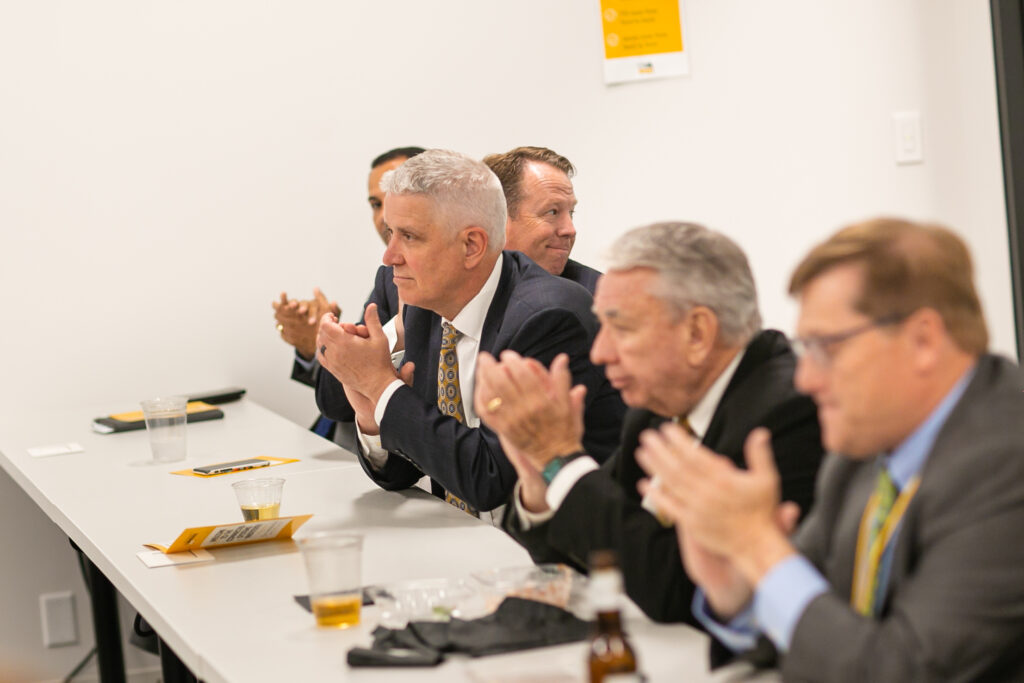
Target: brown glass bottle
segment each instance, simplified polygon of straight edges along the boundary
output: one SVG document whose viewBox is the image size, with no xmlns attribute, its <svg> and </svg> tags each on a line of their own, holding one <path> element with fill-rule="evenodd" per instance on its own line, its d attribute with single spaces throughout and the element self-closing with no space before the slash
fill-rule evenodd
<svg viewBox="0 0 1024 683">
<path fill-rule="evenodd" d="M 633 649 L 622 627 L 620 611 L 623 591 L 621 574 L 615 553 L 611 551 L 597 551 L 591 554 L 590 596 L 596 615 L 595 632 L 590 642 L 588 664 L 591 683 L 606 681 L 643 680 L 637 672 L 637 660 Z"/>
</svg>

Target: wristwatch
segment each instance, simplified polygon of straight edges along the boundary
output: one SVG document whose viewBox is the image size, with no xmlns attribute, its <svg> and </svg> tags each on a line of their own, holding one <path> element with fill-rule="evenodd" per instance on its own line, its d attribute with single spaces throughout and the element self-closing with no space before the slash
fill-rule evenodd
<svg viewBox="0 0 1024 683">
<path fill-rule="evenodd" d="M 566 455 L 556 457 L 547 464 L 541 473 L 542 478 L 544 479 L 545 483 L 550 484 L 560 470 L 568 463 L 584 455 L 584 451 L 580 450 Z"/>
</svg>

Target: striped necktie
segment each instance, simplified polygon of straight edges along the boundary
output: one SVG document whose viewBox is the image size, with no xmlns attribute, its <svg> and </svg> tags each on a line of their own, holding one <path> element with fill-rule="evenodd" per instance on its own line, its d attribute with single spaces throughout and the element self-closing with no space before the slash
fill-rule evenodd
<svg viewBox="0 0 1024 683">
<path fill-rule="evenodd" d="M 459 333 L 449 322 L 442 322 L 442 336 L 438 369 L 438 408 L 445 415 L 453 417 L 461 423 L 465 424 L 465 415 L 459 381 L 459 370 L 456 344 Z M 445 495 L 445 501 L 474 516 L 479 516 L 478 512 L 461 499 L 446 490 Z"/>
<path fill-rule="evenodd" d="M 883 465 L 879 468 L 874 490 L 865 508 L 861 521 L 856 551 L 854 576 L 851 594 L 851 604 L 857 612 L 865 616 L 877 616 L 881 612 L 887 587 L 894 543 L 904 514 L 919 485 L 920 477 L 916 475 L 901 492 L 893 480 L 887 468 Z"/>
</svg>

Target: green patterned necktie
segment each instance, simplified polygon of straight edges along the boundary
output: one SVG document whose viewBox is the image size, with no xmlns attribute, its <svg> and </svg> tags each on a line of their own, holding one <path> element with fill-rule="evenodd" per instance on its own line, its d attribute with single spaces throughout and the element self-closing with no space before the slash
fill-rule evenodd
<svg viewBox="0 0 1024 683">
<path fill-rule="evenodd" d="M 465 415 L 459 381 L 459 370 L 456 344 L 459 333 L 449 322 L 443 322 L 438 373 L 438 408 L 445 415 L 453 417 L 461 423 L 465 424 Z M 446 490 L 444 500 L 473 516 L 478 516 L 478 512 L 461 499 Z"/>
</svg>

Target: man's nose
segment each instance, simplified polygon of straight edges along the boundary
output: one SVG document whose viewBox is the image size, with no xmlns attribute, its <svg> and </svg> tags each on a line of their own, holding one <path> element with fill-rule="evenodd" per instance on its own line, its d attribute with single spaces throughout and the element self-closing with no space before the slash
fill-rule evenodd
<svg viewBox="0 0 1024 683">
<path fill-rule="evenodd" d="M 613 347 L 605 331 L 604 326 L 600 326 L 591 348 L 590 355 L 591 362 L 597 365 L 608 365 L 614 358 Z"/>
</svg>

